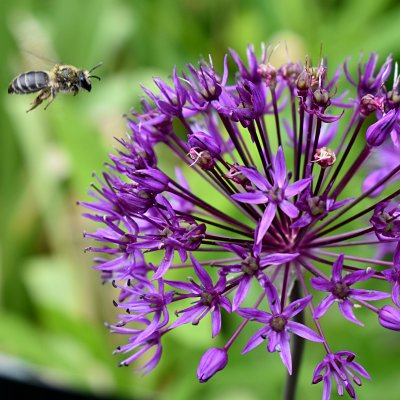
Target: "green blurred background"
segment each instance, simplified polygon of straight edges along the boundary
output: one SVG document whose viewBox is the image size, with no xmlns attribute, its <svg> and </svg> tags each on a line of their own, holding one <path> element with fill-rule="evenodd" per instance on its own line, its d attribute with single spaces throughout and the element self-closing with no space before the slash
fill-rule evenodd
<svg viewBox="0 0 400 400">
<path fill-rule="evenodd" d="M 280 398 L 286 372 L 277 354 L 268 354 L 265 346 L 244 356 L 239 354 L 254 328 L 248 329 L 230 350 L 228 366 L 206 384 L 199 384 L 196 375 L 198 361 L 207 348 L 223 346 L 240 321 L 240 317 L 223 320 L 224 329 L 216 340 L 211 342 L 209 320 L 196 327 L 186 326 L 165 337 L 162 360 L 156 369 L 144 378 L 131 372 L 144 363 L 144 358 L 125 369 L 114 367 L 123 358 L 110 354 L 126 338 L 109 335 L 103 321 L 114 322 L 116 311 L 111 301 L 117 295 L 109 285 L 101 286 L 97 271 L 91 270 L 93 253 L 83 254 L 83 248 L 91 243 L 82 237 L 82 230 L 93 231 L 95 226 L 80 216 L 81 210 L 74 202 L 88 199 L 86 192 L 93 170 L 100 172 L 115 142 L 113 137 L 122 137 L 127 129 L 121 115 L 138 105 L 141 92 L 139 83 L 152 88 L 152 75 L 167 79 L 175 64 L 180 71 L 187 62 L 196 64 L 200 55 L 212 55 L 217 70 L 221 70 L 223 57 L 230 46 L 244 57 L 247 43 L 254 43 L 258 55 L 261 41 L 273 44 L 287 39 L 292 60 L 303 59 L 306 53 L 317 60 L 321 40 L 330 65 L 335 67 L 351 54 L 350 70 L 355 75 L 359 52 L 379 51 L 382 62 L 391 51 L 395 60 L 400 59 L 399 35 L 400 5 L 398 1 L 332 0 L 327 1 L 161 0 L 134 1 L 72 0 L 64 1 L 17 0 L 0 4 L 0 58 L 2 65 L 0 102 L 1 151 L 0 190 L 1 239 L 0 256 L 0 372 L 21 368 L 48 384 L 95 394 L 135 399 L 230 399 L 255 400 Z M 372 376 L 373 383 L 365 382 L 357 391 L 361 399 L 398 398 L 400 340 L 395 332 L 382 331 L 371 313 L 358 314 L 367 325 L 363 328 L 344 321 L 337 325 L 338 312 L 332 311 L 325 322 L 334 350 L 351 350 L 362 357 L 360 361 Z M 89 69 L 102 60 L 103 66 L 96 72 L 103 80 L 93 82 L 93 91 L 74 97 L 61 94 L 45 112 L 41 106 L 29 114 L 25 113 L 34 96 L 9 96 L 6 89 L 13 78 L 28 69 L 51 69 L 48 58 Z M 322 385 L 310 387 L 313 369 L 323 356 L 322 348 L 308 343 L 298 390 L 298 399 L 321 399 Z M 277 67 L 286 59 L 282 48 L 274 56 L 273 62 Z M 230 70 L 237 71 L 230 58 Z M 348 86 L 342 76 L 342 90 Z"/>
</svg>

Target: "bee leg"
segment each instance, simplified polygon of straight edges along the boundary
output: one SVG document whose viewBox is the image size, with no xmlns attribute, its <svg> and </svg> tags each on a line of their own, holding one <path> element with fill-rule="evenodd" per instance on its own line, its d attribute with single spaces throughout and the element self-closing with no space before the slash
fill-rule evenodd
<svg viewBox="0 0 400 400">
<path fill-rule="evenodd" d="M 36 97 L 33 103 L 30 104 L 34 105 L 28 110 L 25 112 L 28 112 L 34 109 L 38 106 L 45 100 L 50 96 L 51 92 L 52 91 L 48 88 L 41 90 Z"/>
<path fill-rule="evenodd" d="M 55 98 L 57 93 L 56 92 L 54 86 L 51 90 L 51 97 L 48 103 L 44 109 L 45 111 L 51 103 Z"/>
<path fill-rule="evenodd" d="M 75 96 L 79 93 L 79 89 L 75 86 L 73 86 L 72 91 L 73 89 L 74 96 Z"/>
</svg>

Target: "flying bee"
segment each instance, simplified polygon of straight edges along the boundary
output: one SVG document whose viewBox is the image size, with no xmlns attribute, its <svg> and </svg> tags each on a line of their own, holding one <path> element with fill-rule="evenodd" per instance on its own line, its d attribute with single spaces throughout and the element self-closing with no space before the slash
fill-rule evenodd
<svg viewBox="0 0 400 400">
<path fill-rule="evenodd" d="M 89 75 L 93 70 L 101 66 L 102 62 L 98 64 L 89 71 L 77 68 L 71 65 L 60 64 L 56 64 L 51 71 L 31 71 L 18 75 L 11 83 L 8 88 L 8 93 L 17 94 L 25 94 L 39 92 L 36 97 L 32 105 L 28 112 L 34 109 L 44 101 L 50 97 L 50 99 L 44 110 L 46 110 L 50 104 L 55 98 L 58 93 L 73 93 L 75 97 L 81 90 L 91 91 L 91 82 L 90 78 L 95 78 L 100 81 L 99 76 Z"/>
</svg>

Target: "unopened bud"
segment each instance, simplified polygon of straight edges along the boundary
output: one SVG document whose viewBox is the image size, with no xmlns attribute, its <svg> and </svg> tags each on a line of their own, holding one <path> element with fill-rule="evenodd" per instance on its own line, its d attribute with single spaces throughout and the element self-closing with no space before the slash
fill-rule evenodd
<svg viewBox="0 0 400 400">
<path fill-rule="evenodd" d="M 387 305 L 382 308 L 379 313 L 379 323 L 384 327 L 391 330 L 400 331 L 400 311 L 396 308 L 392 306 Z"/>
<path fill-rule="evenodd" d="M 201 358 L 197 371 L 197 377 L 201 383 L 206 382 L 216 373 L 221 370 L 226 366 L 228 361 L 228 357 L 227 352 L 223 349 L 216 348 L 212 348 L 207 350 Z"/>
<path fill-rule="evenodd" d="M 328 105 L 329 99 L 329 93 L 327 90 L 318 88 L 319 89 L 315 90 L 313 95 L 315 103 L 319 106 L 321 107 L 325 107 Z"/>
</svg>

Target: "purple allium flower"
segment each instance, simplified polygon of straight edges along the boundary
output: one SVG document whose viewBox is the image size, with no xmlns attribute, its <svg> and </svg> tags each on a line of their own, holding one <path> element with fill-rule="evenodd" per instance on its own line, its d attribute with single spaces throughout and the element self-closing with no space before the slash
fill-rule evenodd
<svg viewBox="0 0 400 400">
<path fill-rule="evenodd" d="M 388 269 L 381 272 L 386 277 L 388 282 L 394 283 L 392 290 L 392 300 L 395 305 L 400 308 L 399 298 L 400 294 L 400 242 L 398 242 L 396 249 L 394 254 L 393 261 L 394 270 Z"/>
<path fill-rule="evenodd" d="M 239 308 L 236 312 L 244 318 L 251 319 L 267 325 L 260 329 L 252 336 L 242 352 L 244 354 L 253 349 L 260 344 L 268 337 L 268 351 L 273 352 L 278 351 L 283 363 L 287 368 L 290 375 L 292 372 L 292 362 L 290 350 L 290 332 L 314 342 L 325 342 L 325 339 L 322 338 L 309 328 L 301 324 L 289 320 L 304 309 L 311 300 L 312 294 L 302 299 L 297 300 L 284 308 L 281 305 L 277 291 L 267 277 L 264 281 L 268 295 L 267 295 L 271 313 L 250 308 Z"/>
<path fill-rule="evenodd" d="M 391 330 L 400 331 L 400 310 L 392 306 L 387 305 L 382 308 L 379 312 L 379 322 L 383 327 Z"/>
<path fill-rule="evenodd" d="M 361 386 L 361 379 L 350 370 L 352 370 L 356 373 L 364 378 L 371 380 L 371 378 L 364 368 L 359 364 L 352 360 L 357 357 L 354 353 L 347 351 L 340 351 L 333 354 L 332 353 L 328 353 L 322 362 L 318 364 L 314 372 L 312 384 L 317 384 L 323 380 L 324 387 L 322 400 L 329 400 L 331 397 L 332 381 L 332 377 L 335 379 L 339 396 L 343 396 L 345 388 L 351 398 L 357 398 L 352 380 L 356 385 Z M 320 374 L 325 369 L 323 375 Z"/>
<path fill-rule="evenodd" d="M 154 331 L 159 330 L 168 324 L 169 320 L 169 314 L 166 306 L 171 303 L 175 291 L 169 291 L 164 294 L 164 282 L 162 278 L 158 279 L 158 289 L 146 278 L 139 275 L 132 275 L 133 279 L 137 281 L 138 285 L 125 287 L 117 285 L 113 282 L 113 285 L 122 289 L 126 293 L 123 303 L 118 304 L 114 302 L 115 306 L 126 310 L 129 314 L 128 316 L 124 315 L 120 316 L 121 320 L 118 324 L 122 326 L 131 321 L 140 321 L 142 318 L 154 313 L 152 322 L 134 340 L 139 341 L 146 337 L 151 335 Z M 130 300 L 126 301 L 127 296 L 131 296 Z M 163 321 L 161 323 L 161 317 L 163 317 Z"/>
<path fill-rule="evenodd" d="M 223 349 L 216 348 L 212 348 L 207 350 L 201 358 L 197 371 L 197 377 L 201 383 L 206 382 L 219 371 L 223 369 L 227 365 L 228 361 L 228 357 L 227 352 Z"/>
<path fill-rule="evenodd" d="M 350 298 L 356 300 L 369 300 L 367 301 L 380 300 L 391 296 L 386 293 L 378 291 L 358 289 L 349 288 L 357 282 L 367 280 L 376 272 L 368 268 L 364 271 L 359 271 L 346 275 L 342 279 L 342 272 L 344 253 L 342 253 L 332 266 L 332 277 L 330 281 L 320 278 L 311 278 L 311 285 L 316 290 L 330 292 L 318 306 L 312 318 L 317 319 L 322 317 L 329 308 L 336 301 L 343 316 L 350 321 L 364 326 L 354 315 L 352 308 L 355 304 L 348 299 Z"/>
<path fill-rule="evenodd" d="M 243 273 L 242 277 L 234 281 L 238 286 L 234 296 L 232 310 L 235 311 L 242 303 L 245 299 L 249 291 L 253 277 L 262 282 L 266 277 L 262 271 L 271 265 L 280 265 L 291 261 L 297 257 L 300 253 L 289 254 L 276 253 L 261 257 L 260 256 L 262 245 L 260 241 L 257 245 L 256 240 L 258 233 L 259 225 L 256 230 L 254 236 L 254 244 L 250 254 L 242 247 L 238 245 L 217 242 L 217 244 L 223 247 L 227 250 L 234 253 L 242 259 L 242 262 L 221 267 L 220 275 L 226 276 L 230 273 Z"/>
<path fill-rule="evenodd" d="M 385 210 L 391 201 L 389 200 L 385 202 L 378 203 L 375 208 L 374 213 L 370 221 L 373 226 L 375 230 L 375 234 L 380 241 L 400 241 L 400 220 L 398 219 L 400 216 L 400 206 L 396 207 L 389 211 L 385 212 Z"/>
<path fill-rule="evenodd" d="M 354 198 L 343 200 L 336 203 L 336 193 L 334 192 L 332 197 L 328 197 L 328 194 L 331 189 L 333 182 L 327 188 L 321 196 L 315 196 L 314 197 L 311 184 L 304 192 L 296 203 L 296 207 L 301 211 L 305 212 L 305 214 L 292 224 L 290 228 L 298 228 L 306 226 L 316 219 L 322 220 L 330 213 L 342 207 L 346 204 L 354 200 Z"/>
<path fill-rule="evenodd" d="M 133 335 L 128 339 L 129 343 L 119 347 L 114 351 L 114 355 L 122 352 L 125 354 L 142 346 L 144 347 L 123 361 L 117 364 L 117 366 L 127 366 L 132 362 L 138 358 L 153 346 L 157 346 L 156 351 L 148 362 L 140 368 L 133 372 L 138 372 L 144 369 L 145 370 L 142 376 L 144 376 L 156 367 L 156 366 L 160 360 L 162 351 L 161 336 L 159 330 L 139 340 L 137 339 L 143 331 L 117 326 L 109 326 L 113 329 L 110 333 L 120 333 L 126 335 Z M 136 322 L 140 322 L 149 326 L 150 322 L 144 318 L 143 318 Z"/>
<path fill-rule="evenodd" d="M 196 326 L 202 318 L 210 312 L 212 316 L 212 335 L 213 339 L 220 331 L 221 327 L 221 312 L 220 307 L 222 307 L 229 313 L 231 313 L 231 305 L 228 299 L 222 296 L 222 292 L 226 289 L 226 276 L 221 275 L 215 287 L 210 277 L 201 265 L 195 259 L 191 253 L 190 255 L 195 272 L 201 283 L 200 285 L 194 282 L 193 278 L 188 278 L 191 283 L 176 281 L 164 280 L 167 284 L 177 289 L 188 291 L 191 294 L 179 294 L 181 298 L 191 298 L 200 297 L 199 301 L 195 301 L 192 307 L 177 312 L 177 315 L 183 313 L 170 327 L 171 329 L 190 322 Z"/>
<path fill-rule="evenodd" d="M 364 73 L 362 73 L 361 63 L 362 61 L 362 52 L 360 57 L 358 69 L 358 84 L 354 82 L 354 81 L 349 74 L 347 68 L 348 60 L 352 57 L 348 57 L 344 63 L 344 71 L 347 78 L 351 84 L 357 87 L 357 96 L 359 100 L 366 95 L 370 94 L 375 95 L 377 91 L 390 74 L 391 70 L 392 60 L 392 55 L 388 56 L 385 63 L 382 66 L 375 78 L 374 75 L 377 64 L 378 59 L 378 55 L 373 52 L 371 52 L 370 58 L 366 64 L 364 64 Z"/>
<path fill-rule="evenodd" d="M 383 260 L 400 238 L 399 209 L 395 206 L 387 212 L 390 200 L 398 204 L 400 163 L 397 148 L 386 138 L 390 135 L 395 146 L 398 142 L 400 99 L 397 66 L 393 85 L 388 90 L 384 85 L 391 68 L 391 55 L 376 75 L 377 57 L 373 52 L 356 84 L 350 77 L 345 63 L 345 75 L 357 88 L 357 99 L 346 102 L 347 91 L 334 98 L 341 70 L 340 66 L 331 72 L 324 56 L 314 67 L 289 62 L 280 67 L 271 64 L 273 51 L 264 48 L 258 61 L 250 44 L 247 49 L 248 68 L 235 51 L 229 51 L 240 71 L 228 71 L 228 55 L 224 59 L 223 71 L 217 71 L 211 61 L 200 60 L 198 70 L 188 63 L 189 73 L 173 71 L 171 83 L 154 78 L 159 94 L 145 88 L 140 109 L 125 117 L 130 131 L 111 155 L 101 179 L 96 175 L 89 194 L 93 200 L 77 203 L 90 210 L 83 215 L 96 224 L 95 232 L 83 234 L 96 243 L 84 250 L 95 252 L 94 267 L 103 282 L 120 289 L 115 304 L 121 312 L 111 331 L 129 337 L 126 345 L 117 348 L 116 353 L 136 351 L 117 365 L 127 365 L 155 346 L 155 353 L 142 368 L 147 373 L 160 361 L 162 336 L 190 322 L 195 326 L 206 314 L 211 314 L 213 337 L 220 341 L 231 335 L 224 345 L 217 344 L 205 353 L 198 368 L 198 378 L 202 383 L 226 366 L 231 346 L 251 318 L 265 324 L 249 341 L 243 352 L 253 349 L 268 337 L 268 351 L 278 351 L 291 376 L 288 387 L 295 387 L 301 355 L 297 338 L 291 343 L 296 351 L 290 351 L 290 333 L 322 344 L 327 356 L 314 373 L 313 384 L 324 379 L 324 400 L 329 399 L 333 375 L 340 395 L 346 389 L 352 398 L 357 398 L 350 377 L 357 385 L 361 382 L 350 370 L 369 379 L 368 374 L 356 363 L 352 352 L 332 353 L 324 337 L 324 327 L 319 319 L 336 300 L 345 318 L 359 324 L 351 309 L 363 305 L 367 311 L 377 313 L 382 327 L 400 330 L 400 311 L 391 306 L 376 309 L 368 301 L 388 298 L 389 294 L 374 290 L 373 281 L 377 279 L 393 283 L 392 296 L 394 304 L 399 306 L 400 277 L 399 244 L 392 263 Z M 360 169 L 373 152 L 374 167 L 362 188 L 358 187 Z M 307 305 L 319 335 L 301 322 Z M 331 109 L 336 106 L 353 109 L 347 126 L 341 116 Z M 311 299 L 316 290 L 328 292 L 326 298 L 314 309 Z M 234 331 L 228 324 L 234 312 L 246 318 Z M 368 279 L 371 290 L 353 289 L 352 284 Z M 245 308 L 238 307 L 254 297 L 253 289 L 259 291 L 263 291 L 256 302 Z M 188 271 L 194 271 L 200 281 L 182 282 Z M 271 312 L 258 309 L 266 295 Z M 363 140 L 362 152 L 355 154 L 357 141 Z M 164 283 L 184 292 L 165 291 Z M 363 219 L 374 211 L 370 226 Z M 311 294 L 304 277 L 311 276 Z M 316 184 L 312 172 L 313 168 L 319 172 Z M 333 152 L 326 146 L 339 142 Z M 171 320 L 170 312 L 176 310 L 177 319 Z M 358 136 L 364 128 L 367 133 L 365 139 Z M 349 327 L 339 339 L 345 341 Z M 221 320 L 221 307 L 228 311 Z M 286 123 L 281 116 L 291 114 Z M 252 286 L 254 278 L 260 283 Z M 227 87 L 228 81 L 237 83 Z"/>
<path fill-rule="evenodd" d="M 298 215 L 298 209 L 291 203 L 287 199 L 296 195 L 302 191 L 310 182 L 312 178 L 302 179 L 288 186 L 291 174 L 286 175 L 286 165 L 282 147 L 280 146 L 278 150 L 274 166 L 274 178 L 273 185 L 258 172 L 248 168 L 240 168 L 241 172 L 259 189 L 253 192 L 236 194 L 231 196 L 236 200 L 244 203 L 257 204 L 263 204 L 268 203 L 261 221 L 256 242 L 260 242 L 274 219 L 276 211 L 278 207 L 290 218 L 296 218 Z"/>
</svg>

